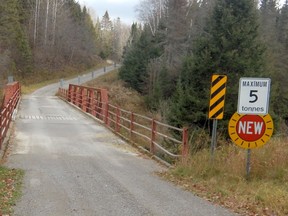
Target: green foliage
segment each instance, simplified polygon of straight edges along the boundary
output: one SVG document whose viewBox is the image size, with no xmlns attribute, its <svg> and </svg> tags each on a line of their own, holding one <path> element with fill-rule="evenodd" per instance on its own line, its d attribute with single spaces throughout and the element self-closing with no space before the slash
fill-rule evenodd
<svg viewBox="0 0 288 216">
<path fill-rule="evenodd" d="M 120 70 L 119 74 L 120 78 L 126 82 L 129 86 L 141 93 L 145 93 L 145 86 L 148 75 L 147 70 L 147 66 L 150 60 L 159 56 L 160 55 L 159 50 L 154 44 L 153 37 L 150 32 L 146 25 L 140 36 L 138 40 L 134 40 L 130 46 L 126 50 L 122 68 Z"/>
<path fill-rule="evenodd" d="M 180 107 L 171 110 L 170 116 L 175 116 L 177 112 L 182 114 L 185 119 L 178 118 L 179 124 L 196 124 L 202 128 L 207 120 L 209 99 L 210 83 L 212 74 L 226 74 L 228 78 L 227 90 L 225 106 L 225 113 L 226 119 L 229 119 L 236 110 L 237 102 L 238 88 L 237 84 L 240 77 L 247 76 L 253 76 L 260 77 L 264 75 L 264 47 L 261 43 L 258 36 L 258 19 L 256 9 L 252 0 L 245 0 L 241 1 L 235 0 L 218 0 L 206 28 L 205 34 L 200 39 L 196 41 L 192 56 L 185 61 L 181 77 L 181 81 L 184 92 L 181 96 L 177 96 L 177 91 L 172 101 Z M 172 120 L 171 123 L 175 124 Z"/>
<path fill-rule="evenodd" d="M 170 107 L 170 111 L 168 115 L 168 121 L 173 125 L 177 127 L 188 126 L 190 126 L 194 124 L 204 125 L 206 120 L 206 114 L 203 110 L 203 98 L 199 97 L 197 93 L 197 91 L 194 87 L 190 86 L 189 87 L 184 84 L 183 85 L 183 81 L 179 80 L 175 93 L 172 98 L 172 102 Z"/>
<path fill-rule="evenodd" d="M 271 40 L 267 40 L 267 43 L 270 47 L 270 55 L 274 58 L 270 61 L 271 69 L 270 74 L 272 82 L 271 107 L 276 115 L 283 119 L 288 120 L 288 112 L 287 108 L 288 100 L 288 93 L 287 89 L 288 81 L 287 74 L 288 66 L 287 62 L 288 52 L 288 38 L 287 34 L 288 30 L 288 2 L 286 1 L 279 13 L 273 15 L 276 20 L 276 24 L 277 30 L 275 35 L 275 31 L 273 35 L 278 37 L 272 43 Z M 267 30 L 269 31 L 271 35 L 271 31 Z"/>
<path fill-rule="evenodd" d="M 24 27 L 21 23 L 23 22 L 24 17 L 24 13 L 23 9 L 17 0 L 13 0 L 9 1 L 3 2 L 0 5 L 0 38 L 1 49 L 4 51 L 8 51 L 9 55 L 8 58 L 11 60 L 2 64 L 7 64 L 6 66 L 7 70 L 6 73 L 10 74 L 14 73 L 18 73 L 20 72 L 23 77 L 26 74 L 31 72 L 32 68 L 32 58 L 31 51 Z M 14 72 L 10 70 L 14 68 Z M 6 65 L 2 65 L 3 68 Z M 15 65 L 15 67 L 12 66 Z"/>
</svg>

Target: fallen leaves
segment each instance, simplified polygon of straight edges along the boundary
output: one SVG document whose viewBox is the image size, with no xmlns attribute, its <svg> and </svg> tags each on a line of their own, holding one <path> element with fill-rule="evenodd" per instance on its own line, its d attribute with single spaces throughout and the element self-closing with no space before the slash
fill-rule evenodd
<svg viewBox="0 0 288 216">
<path fill-rule="evenodd" d="M 278 216 L 275 212 L 267 207 L 263 206 L 263 203 L 257 202 L 254 200 L 250 200 L 249 198 L 243 199 L 243 197 L 236 195 L 230 195 L 234 192 L 228 193 L 222 192 L 217 191 L 217 189 L 210 186 L 208 182 L 202 181 L 198 181 L 192 178 L 180 178 L 179 176 L 175 176 L 169 172 L 162 172 L 160 173 L 156 173 L 160 176 L 179 186 L 185 190 L 189 191 L 202 198 L 210 202 L 217 204 L 233 211 L 241 215 L 250 216 Z M 249 195 L 246 196 L 249 197 Z"/>
<path fill-rule="evenodd" d="M 12 213 L 12 208 L 15 204 L 16 199 L 20 196 L 21 192 L 21 183 L 23 175 L 23 171 L 14 169 L 10 169 L 0 166 L 0 215 L 3 216 L 10 216 L 8 215 Z"/>
</svg>

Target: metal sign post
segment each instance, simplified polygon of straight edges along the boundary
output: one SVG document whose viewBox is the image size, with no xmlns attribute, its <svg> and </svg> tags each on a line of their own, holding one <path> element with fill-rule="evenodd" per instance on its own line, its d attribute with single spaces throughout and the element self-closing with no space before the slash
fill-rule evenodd
<svg viewBox="0 0 288 216">
<path fill-rule="evenodd" d="M 214 75 L 212 76 L 211 89 L 210 99 L 209 108 L 209 119 L 213 119 L 212 139 L 211 140 L 211 157 L 212 161 L 214 159 L 214 155 L 217 143 L 217 120 L 219 119 L 223 119 L 224 113 L 224 107 L 226 90 L 227 76 L 225 75 Z"/>
<path fill-rule="evenodd" d="M 273 133 L 274 126 L 273 121 L 270 115 L 268 114 L 264 116 L 260 115 L 241 115 L 236 112 L 231 118 L 229 122 L 228 130 L 230 137 L 235 144 L 242 148 L 247 149 L 246 172 L 246 179 L 249 180 L 251 168 L 251 148 L 258 148 L 264 145 L 271 137 Z"/>
<path fill-rule="evenodd" d="M 211 146 L 211 157 L 213 161 L 214 158 L 214 154 L 217 143 L 217 119 L 213 119 L 213 127 L 212 131 Z"/>
<path fill-rule="evenodd" d="M 249 180 L 251 168 L 251 149 L 248 149 L 247 152 L 246 168 L 246 179 Z"/>
</svg>

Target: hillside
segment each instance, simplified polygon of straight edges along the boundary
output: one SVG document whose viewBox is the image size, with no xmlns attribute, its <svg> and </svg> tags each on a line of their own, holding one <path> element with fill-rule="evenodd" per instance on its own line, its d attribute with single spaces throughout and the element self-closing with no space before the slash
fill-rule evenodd
<svg viewBox="0 0 288 216">
<path fill-rule="evenodd" d="M 85 85 L 87 86 L 107 89 L 109 93 L 109 102 L 122 108 L 126 110 L 132 111 L 136 112 L 140 114 L 145 114 L 149 116 L 153 115 L 151 114 L 153 113 L 149 112 L 145 105 L 145 99 L 137 92 L 131 88 L 125 86 L 124 82 L 118 78 L 118 72 L 116 69 L 116 71 L 109 73 L 89 82 L 88 81 Z"/>
</svg>

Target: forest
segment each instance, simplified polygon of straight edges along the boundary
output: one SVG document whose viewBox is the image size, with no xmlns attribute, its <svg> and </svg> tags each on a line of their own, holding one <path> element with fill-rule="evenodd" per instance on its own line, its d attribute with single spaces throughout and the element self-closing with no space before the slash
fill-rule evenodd
<svg viewBox="0 0 288 216">
<path fill-rule="evenodd" d="M 89 13 L 89 9 L 80 5 L 76 0 L 0 0 L 0 78 L 2 86 L 6 81 L 8 76 L 14 76 L 15 79 L 31 83 L 55 77 L 55 74 L 74 71 L 83 71 L 96 65 L 108 58 L 117 61 L 121 58 L 123 48 L 129 36 L 129 31 L 130 27 L 122 23 L 120 19 L 111 20 L 108 11 L 99 18 L 92 18 Z"/>
<path fill-rule="evenodd" d="M 237 108 L 238 82 L 240 77 L 269 77 L 272 81 L 269 112 L 279 128 L 288 120 L 288 91 L 287 87 L 288 51 L 288 0 L 281 7 L 278 0 L 159 0 L 140 0 L 136 10 L 139 21 L 130 27 L 122 23 L 120 19 L 111 20 L 108 11 L 101 17 L 96 19 L 91 17 L 87 8 L 82 6 L 75 0 L 0 0 L 0 51 L 0 79 L 2 86 L 6 81 L 8 76 L 14 76 L 17 80 L 36 82 L 50 78 L 67 71 L 83 71 L 109 59 L 123 63 L 118 76 L 124 80 L 127 86 L 133 88 L 144 96 L 149 109 L 160 113 L 163 120 L 177 127 L 187 126 L 191 128 L 210 128 L 210 122 L 207 118 L 211 80 L 211 74 L 224 74 L 228 76 L 227 90 L 225 106 L 224 120 L 220 122 L 220 127 L 227 129 L 227 122 Z"/>
<path fill-rule="evenodd" d="M 203 0 L 199 1 L 193 0 L 142 0 L 137 8 L 137 13 L 142 25 L 136 23 L 132 25 L 129 41 L 124 51 L 123 65 L 119 74 L 121 79 L 130 87 L 136 90 L 145 96 L 147 104 L 150 109 L 161 113 L 164 120 L 173 125 L 179 127 L 185 126 L 196 129 L 211 128 L 208 118 L 208 109 L 212 74 L 220 74 L 227 75 L 228 79 L 225 105 L 224 120 L 220 122 L 220 127 L 227 132 L 227 122 L 237 109 L 238 85 L 240 77 L 256 77 L 271 78 L 272 85 L 271 89 L 269 114 L 271 114 L 279 132 L 282 127 L 288 119 L 288 78 L 287 74 L 288 62 L 288 0 L 281 7 L 278 0 L 263 0 L 259 1 L 251 0 Z"/>
</svg>

